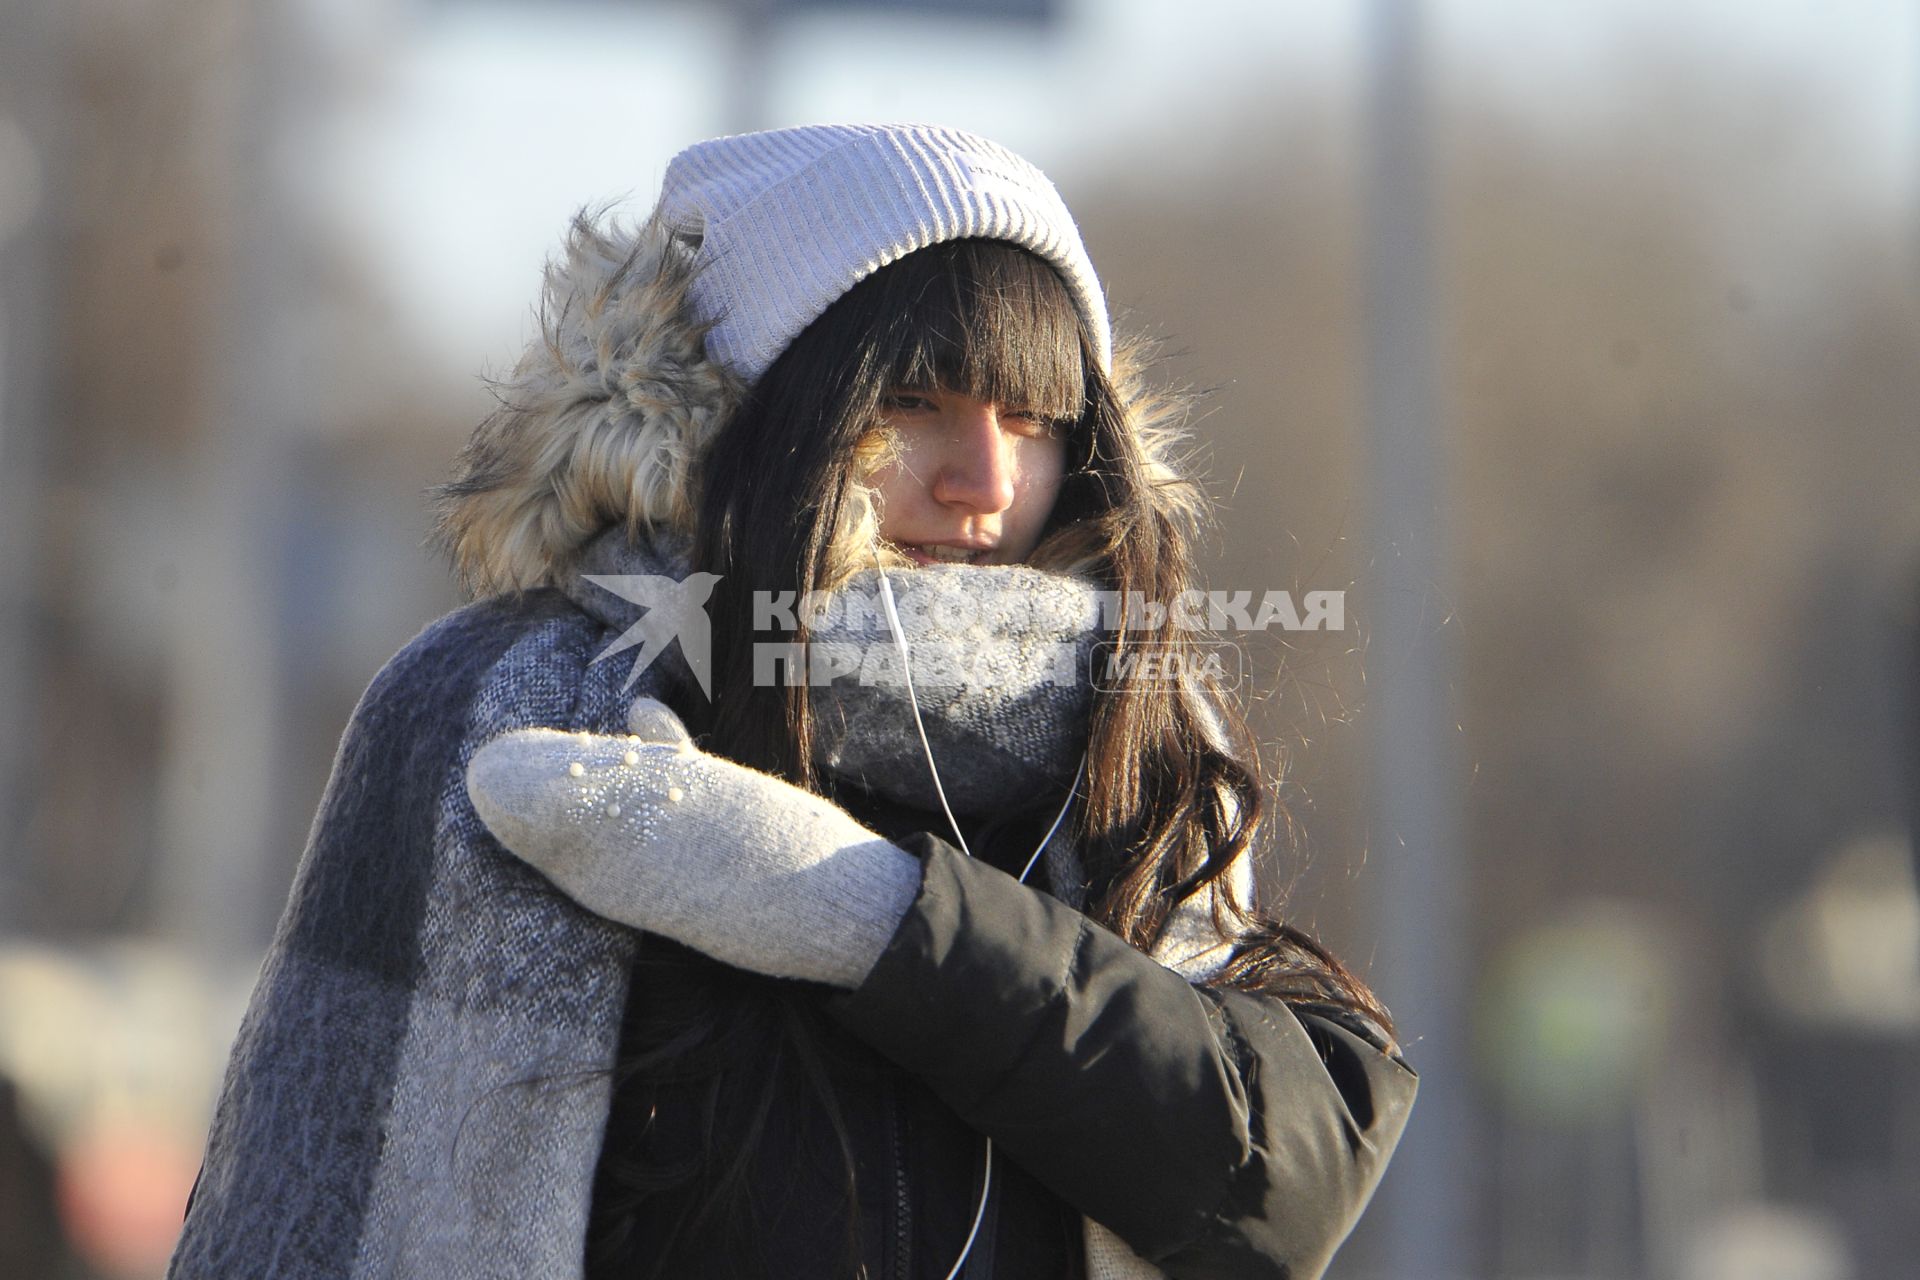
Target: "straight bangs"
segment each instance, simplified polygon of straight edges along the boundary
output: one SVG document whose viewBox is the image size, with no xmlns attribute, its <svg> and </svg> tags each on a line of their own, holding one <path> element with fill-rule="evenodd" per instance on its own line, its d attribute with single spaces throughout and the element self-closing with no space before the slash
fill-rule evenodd
<svg viewBox="0 0 1920 1280">
<path fill-rule="evenodd" d="M 886 318 L 875 332 L 874 366 L 887 372 L 892 387 L 917 390 L 945 389 L 1060 421 L 1077 421 L 1083 414 L 1086 394 L 1081 325 L 1069 291 L 1054 269 L 1037 256 L 1004 242 L 975 239 L 947 242 L 914 252 L 873 277 L 875 313 Z"/>
</svg>

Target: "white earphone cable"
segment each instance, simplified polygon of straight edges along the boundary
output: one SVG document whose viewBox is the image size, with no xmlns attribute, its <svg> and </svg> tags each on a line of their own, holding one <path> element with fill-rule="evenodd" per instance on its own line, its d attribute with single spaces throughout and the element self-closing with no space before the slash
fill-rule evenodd
<svg viewBox="0 0 1920 1280">
<path fill-rule="evenodd" d="M 890 581 L 883 566 L 879 566 L 882 603 L 892 637 L 899 652 L 914 721 L 936 793 L 961 850 L 968 858 L 973 856 L 947 799 L 919 709 L 911 672 L 909 647 L 900 623 Z M 966 1240 L 945 1280 L 956 1280 L 974 1244 L 983 1221 L 991 1186 L 994 1146 L 991 1138 L 986 1138 L 980 1196 Z M 1083 753 L 1075 777 L 1061 808 L 1017 878 L 1022 883 L 1051 841 L 1069 810 L 1085 775 L 1087 756 Z"/>
<path fill-rule="evenodd" d="M 883 606 L 891 634 L 901 655 L 902 667 L 915 726 L 921 741 L 936 793 L 960 848 L 968 857 L 972 855 L 942 786 L 931 748 L 917 704 L 917 692 L 914 687 L 910 664 L 909 647 L 900 623 L 890 581 L 883 566 L 880 572 L 880 584 Z"/>
</svg>

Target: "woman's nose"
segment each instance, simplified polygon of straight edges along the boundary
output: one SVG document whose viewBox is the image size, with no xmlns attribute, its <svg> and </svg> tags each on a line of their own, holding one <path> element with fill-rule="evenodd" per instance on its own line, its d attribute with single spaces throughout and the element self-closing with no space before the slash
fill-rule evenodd
<svg viewBox="0 0 1920 1280">
<path fill-rule="evenodd" d="M 959 397 L 959 403 L 949 405 L 941 461 L 931 489 L 936 501 L 991 515 L 1011 507 L 1015 494 L 1013 441 L 1001 429 L 997 405 Z"/>
</svg>

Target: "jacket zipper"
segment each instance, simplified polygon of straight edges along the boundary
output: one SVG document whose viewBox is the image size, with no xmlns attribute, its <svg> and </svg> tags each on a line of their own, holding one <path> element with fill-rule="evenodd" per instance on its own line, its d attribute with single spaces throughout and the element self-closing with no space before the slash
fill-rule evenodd
<svg viewBox="0 0 1920 1280">
<path fill-rule="evenodd" d="M 905 1133 L 906 1119 L 896 1091 L 890 1084 L 887 1091 L 895 1193 L 895 1209 L 892 1274 L 898 1280 L 912 1280 L 911 1261 L 911 1232 L 912 1218 L 905 1153 L 906 1146 Z"/>
</svg>

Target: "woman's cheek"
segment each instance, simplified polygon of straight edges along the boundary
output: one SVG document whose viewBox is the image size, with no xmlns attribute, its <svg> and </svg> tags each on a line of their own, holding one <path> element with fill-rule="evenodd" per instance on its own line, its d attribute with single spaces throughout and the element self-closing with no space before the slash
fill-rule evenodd
<svg viewBox="0 0 1920 1280">
<path fill-rule="evenodd" d="M 1016 481 L 1016 511 L 1010 514 L 1008 533 L 1010 542 L 1018 542 L 1013 559 L 1024 560 L 1037 545 L 1063 485 L 1065 465 L 1065 443 L 1057 438 L 1022 440 L 1021 466 Z"/>
</svg>

